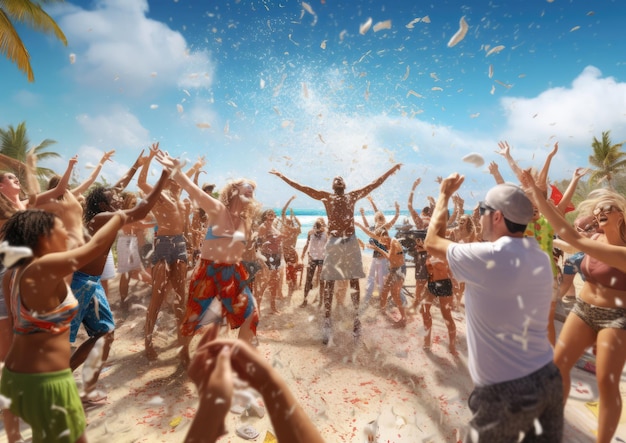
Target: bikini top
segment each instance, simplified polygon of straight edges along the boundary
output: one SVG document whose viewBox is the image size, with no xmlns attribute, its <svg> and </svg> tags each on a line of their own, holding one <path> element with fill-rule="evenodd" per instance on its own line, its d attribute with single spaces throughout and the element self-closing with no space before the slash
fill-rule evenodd
<svg viewBox="0 0 626 443">
<path fill-rule="evenodd" d="M 626 291 L 626 274 L 618 269 L 610 266 L 603 262 L 592 257 L 588 254 L 586 254 L 581 264 L 581 273 L 585 276 L 585 280 L 593 284 L 597 284 L 607 288 L 615 289 L 623 291 Z"/>
<path fill-rule="evenodd" d="M 78 314 L 79 309 L 79 305 L 70 287 L 67 285 L 67 295 L 63 302 L 52 311 L 44 313 L 33 311 L 28 309 L 22 304 L 18 286 L 16 283 L 18 273 L 14 272 L 11 279 L 11 305 L 13 321 L 13 332 L 20 335 L 28 335 L 41 332 L 47 332 L 53 334 L 58 334 L 67 331 L 70 327 L 72 319 Z"/>
<path fill-rule="evenodd" d="M 243 232 L 239 231 L 235 231 L 235 232 L 231 237 L 230 235 L 226 236 L 218 236 L 213 234 L 213 230 L 214 226 L 209 226 L 205 235 L 205 240 L 214 240 L 224 238 L 231 238 L 235 241 L 240 241 L 245 244 L 246 244 L 246 240 L 245 235 Z"/>
</svg>

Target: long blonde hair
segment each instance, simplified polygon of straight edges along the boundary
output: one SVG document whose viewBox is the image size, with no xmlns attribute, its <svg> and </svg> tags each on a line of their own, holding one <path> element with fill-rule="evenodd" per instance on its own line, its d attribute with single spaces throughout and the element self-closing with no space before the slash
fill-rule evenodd
<svg viewBox="0 0 626 443">
<path fill-rule="evenodd" d="M 626 198 L 612 190 L 602 188 L 591 191 L 583 202 L 580 202 L 578 216 L 594 215 L 593 210 L 597 207 L 610 205 L 616 208 L 624 215 L 626 214 Z M 626 243 L 626 222 L 622 216 L 622 222 L 619 228 L 621 239 Z"/>
</svg>

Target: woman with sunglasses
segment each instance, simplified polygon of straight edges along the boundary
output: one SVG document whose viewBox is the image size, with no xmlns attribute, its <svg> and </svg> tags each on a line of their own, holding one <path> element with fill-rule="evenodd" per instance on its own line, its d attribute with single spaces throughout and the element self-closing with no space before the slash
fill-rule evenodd
<svg viewBox="0 0 626 443">
<path fill-rule="evenodd" d="M 189 361 L 189 343 L 195 332 L 203 326 L 215 322 L 220 322 L 222 317 L 226 317 L 232 329 L 239 329 L 239 338 L 251 343 L 256 342 L 256 330 L 259 319 L 258 310 L 250 288 L 251 278 L 242 260 L 242 256 L 252 235 L 251 229 L 253 216 L 258 206 L 254 198 L 255 183 L 249 180 L 241 179 L 231 181 L 222 188 L 217 199 L 205 192 L 179 169 L 183 166 L 180 160 L 169 156 L 167 152 L 157 151 L 156 160 L 168 170 L 172 171 L 172 177 L 189 195 L 192 200 L 208 214 L 207 228 L 201 248 L 200 258 L 193 271 L 191 278 L 186 309 L 181 329 L 182 335 L 188 337 L 181 351 L 182 362 Z M 219 304 L 219 315 L 210 307 L 214 301 Z"/>
<path fill-rule="evenodd" d="M 600 189 L 592 191 L 584 202 L 579 205 L 579 214 L 593 214 L 601 231 L 588 238 L 580 233 L 566 221 L 559 211 L 543 196 L 531 174 L 525 170 L 522 180 L 528 194 L 564 240 L 586 254 L 581 266 L 585 281 L 574 306 L 565 321 L 555 348 L 554 359 L 562 374 L 564 399 L 568 398 L 570 387 L 570 370 L 588 347 L 597 345 L 596 372 L 599 395 L 598 432 L 596 443 L 609 443 L 618 426 L 622 405 L 619 382 L 626 360 L 626 308 L 626 226 L 624 214 L 626 210 L 626 198 L 610 190 Z"/>
</svg>

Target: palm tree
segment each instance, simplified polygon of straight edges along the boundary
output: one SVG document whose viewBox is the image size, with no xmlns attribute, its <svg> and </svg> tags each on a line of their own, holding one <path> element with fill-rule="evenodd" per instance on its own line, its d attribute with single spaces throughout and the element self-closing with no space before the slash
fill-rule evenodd
<svg viewBox="0 0 626 443">
<path fill-rule="evenodd" d="M 13 24 L 16 22 L 27 24 L 36 30 L 53 34 L 67 47 L 67 41 L 65 36 L 60 28 L 56 23 L 42 8 L 40 4 L 48 4 L 61 2 L 65 0 L 0 0 L 0 53 L 4 54 L 8 59 L 17 64 L 18 68 L 26 74 L 29 82 L 34 82 L 34 74 L 30 62 L 30 55 L 23 42 L 19 36 Z"/>
<path fill-rule="evenodd" d="M 30 141 L 27 135 L 26 126 L 24 121 L 15 128 L 10 124 L 7 130 L 0 128 L 0 153 L 8 157 L 19 161 L 20 163 L 25 164 L 27 159 L 28 154 L 32 152 L 37 157 L 37 161 L 61 157 L 57 152 L 43 152 L 50 146 L 57 142 L 50 139 L 45 139 L 38 145 L 29 149 Z M 54 170 L 47 168 L 37 167 L 36 176 L 40 179 L 48 179 L 57 173 Z M 15 172 L 21 182 L 26 183 L 25 168 L 20 167 Z"/>
<path fill-rule="evenodd" d="M 622 152 L 621 148 L 624 142 L 616 144 L 612 144 L 610 137 L 610 131 L 603 131 L 601 141 L 594 137 L 592 143 L 593 155 L 589 156 L 589 162 L 593 168 L 589 180 L 595 183 L 599 183 L 606 180 L 609 188 L 613 189 L 613 183 L 614 179 L 626 170 L 626 153 Z"/>
</svg>

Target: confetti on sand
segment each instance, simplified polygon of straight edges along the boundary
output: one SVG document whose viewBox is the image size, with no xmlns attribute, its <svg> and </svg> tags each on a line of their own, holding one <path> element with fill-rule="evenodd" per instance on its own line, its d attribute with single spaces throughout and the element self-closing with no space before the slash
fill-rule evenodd
<svg viewBox="0 0 626 443">
<path fill-rule="evenodd" d="M 469 28 L 467 23 L 465 20 L 464 16 L 460 18 L 459 27 L 458 31 L 452 36 L 447 45 L 448 47 L 452 47 L 454 46 L 464 39 L 466 35 Z"/>
</svg>

